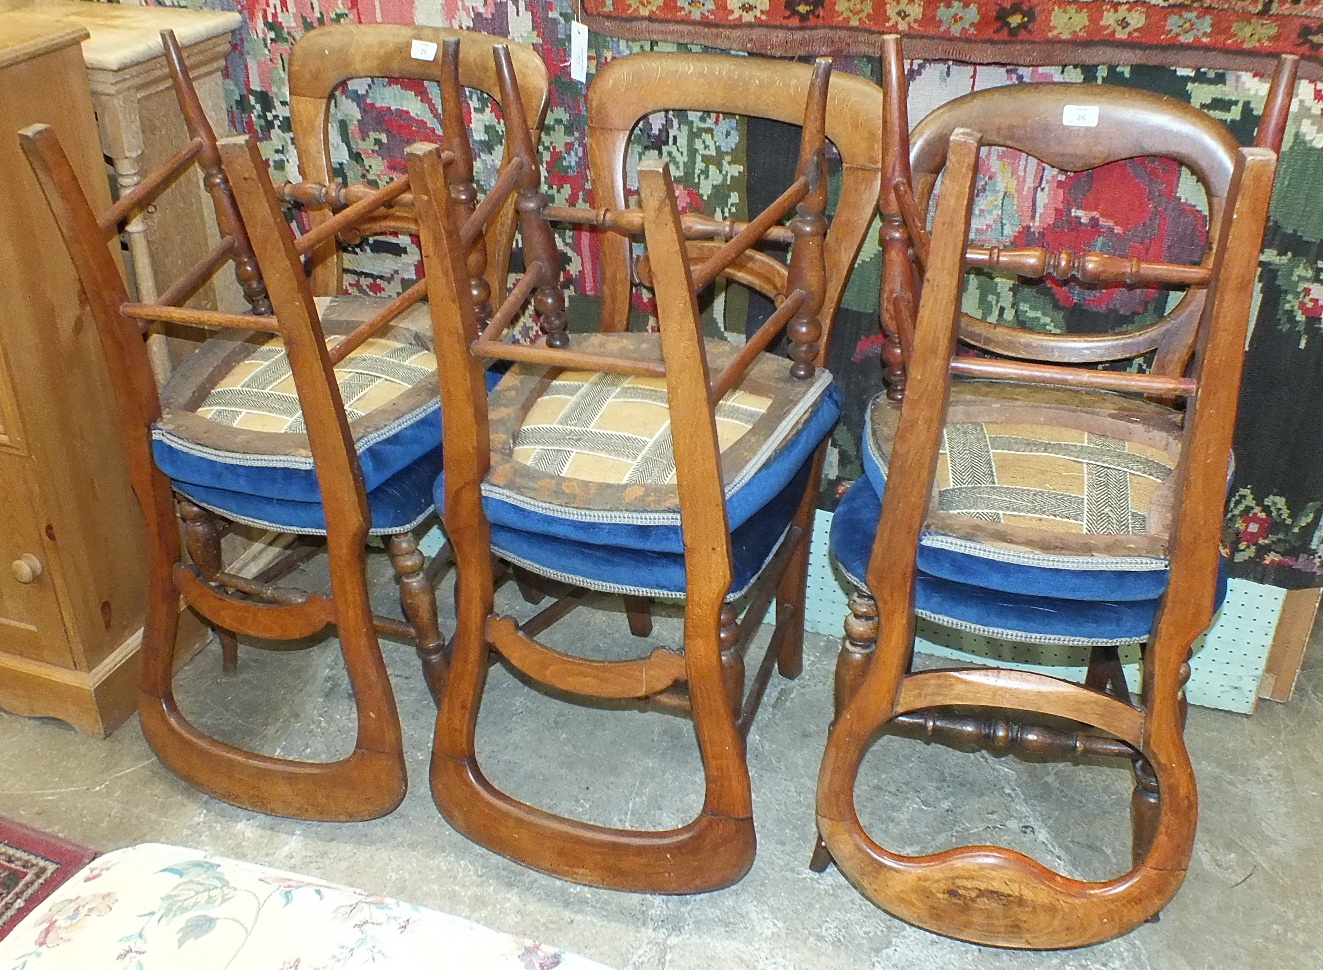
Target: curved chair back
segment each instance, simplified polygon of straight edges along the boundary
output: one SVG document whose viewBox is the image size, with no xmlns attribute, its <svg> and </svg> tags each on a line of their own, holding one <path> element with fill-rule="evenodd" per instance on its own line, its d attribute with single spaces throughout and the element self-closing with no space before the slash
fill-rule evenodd
<svg viewBox="0 0 1323 970">
<path fill-rule="evenodd" d="M 1207 196 L 1210 244 L 1217 233 L 1239 146 L 1225 126 L 1202 111 L 1169 96 L 1107 85 L 1025 84 L 978 91 L 941 106 L 917 125 L 911 135 L 910 164 L 917 206 L 923 212 L 945 162 L 950 135 L 959 128 L 978 130 L 985 146 L 1016 149 L 1062 172 L 1080 172 L 1125 159 L 1155 156 L 1173 159 L 1195 175 Z M 961 340 L 983 349 L 1023 359 L 1062 362 L 1101 362 L 1139 357 L 1159 348 L 1159 370 L 1179 374 L 1189 357 L 1206 286 L 1208 262 L 1191 284 L 1177 269 L 1166 273 L 1130 259 L 1065 251 L 1018 253 L 994 249 L 988 257 L 987 268 L 1027 276 L 1048 274 L 1089 283 L 1189 285 L 1182 300 L 1159 320 L 1133 330 L 1089 335 L 1048 334 L 965 316 Z"/>
<path fill-rule="evenodd" d="M 1167 96 L 1112 85 L 1020 84 L 974 92 L 940 106 L 910 132 L 905 107 L 907 95 L 900 37 L 883 38 L 883 72 L 888 108 L 884 186 L 880 200 L 886 249 L 883 287 L 884 363 L 889 392 L 895 399 L 903 395 L 905 345 L 911 333 L 927 245 L 925 216 L 952 132 L 962 127 L 978 130 L 986 147 L 1014 148 L 1062 172 L 1080 172 L 1125 159 L 1155 156 L 1171 159 L 1190 171 L 1205 191 L 1208 219 L 1207 244 L 1200 268 L 1160 267 L 1129 257 L 1029 247 L 1018 249 L 970 247 L 972 263 L 993 273 L 1101 285 L 1147 286 L 1182 290 L 1182 296 L 1161 318 L 1130 330 L 1084 334 L 1051 334 L 963 316 L 962 341 L 993 353 L 1030 360 L 1098 363 L 1131 359 L 1156 351 L 1152 365 L 1154 372 L 1179 376 L 1189 363 L 1208 279 L 1210 260 L 1238 146 L 1226 127 L 1201 110 Z M 1283 139 L 1298 70 L 1298 57 L 1286 54 L 1278 60 L 1254 145 L 1278 152 Z"/>
<path fill-rule="evenodd" d="M 612 60 L 596 74 L 588 93 L 590 173 L 598 206 L 622 209 L 626 204 L 625 173 L 631 133 L 646 116 L 664 110 L 691 110 L 743 115 L 802 125 L 813 65 L 753 57 L 710 54 L 677 56 L 663 53 L 642 53 Z M 826 138 L 835 145 L 842 161 L 841 193 L 825 240 L 827 282 L 822 311 L 825 347 L 850 274 L 870 224 L 880 184 L 882 90 L 865 79 L 837 72 L 832 78 L 826 121 Z M 603 331 L 621 331 L 628 326 L 631 292 L 630 243 L 626 235 L 606 234 L 602 239 Z"/>
<path fill-rule="evenodd" d="M 345 81 L 360 78 L 390 78 L 441 82 L 444 146 L 457 159 L 448 175 L 461 203 L 472 207 L 476 193 L 472 183 L 473 167 L 459 87 L 481 91 L 499 105 L 501 100 L 500 86 L 493 67 L 492 48 L 499 44 L 510 49 L 533 142 L 537 143 L 549 102 L 549 76 L 541 57 L 532 48 L 481 32 L 424 26 L 375 24 L 334 24 L 311 30 L 299 39 L 291 50 L 289 72 L 291 122 L 302 177 L 307 181 L 329 185 L 334 182 L 330 118 L 332 96 Z M 493 292 L 503 293 L 516 220 L 512 207 L 495 222 L 486 242 L 484 267 L 478 269 Z M 322 296 L 341 293 L 341 257 L 332 239 L 313 255 L 313 290 Z M 416 224 L 397 211 L 374 231 L 416 232 Z M 315 211 L 309 215 L 314 227 L 330 215 Z M 510 146 L 505 144 L 505 160 L 510 159 Z"/>
</svg>

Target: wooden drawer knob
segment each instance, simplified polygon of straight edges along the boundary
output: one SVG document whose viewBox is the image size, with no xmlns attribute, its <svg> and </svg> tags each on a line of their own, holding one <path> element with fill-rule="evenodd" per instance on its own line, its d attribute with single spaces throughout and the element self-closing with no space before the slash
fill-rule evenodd
<svg viewBox="0 0 1323 970">
<path fill-rule="evenodd" d="M 40 576 L 43 570 L 41 561 L 34 555 L 30 553 L 25 553 L 11 564 L 11 572 L 17 581 L 24 584 L 32 583 Z"/>
</svg>

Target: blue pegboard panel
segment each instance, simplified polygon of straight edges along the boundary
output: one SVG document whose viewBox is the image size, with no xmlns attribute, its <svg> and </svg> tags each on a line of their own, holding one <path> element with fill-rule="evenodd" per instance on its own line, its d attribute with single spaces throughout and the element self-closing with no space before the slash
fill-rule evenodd
<svg viewBox="0 0 1323 970">
<path fill-rule="evenodd" d="M 432 525 L 419 541 L 419 550 L 426 556 L 430 558 L 438 553 L 444 545 L 445 537 L 439 525 Z"/>
<path fill-rule="evenodd" d="M 1187 695 L 1191 704 L 1241 713 L 1252 713 L 1286 591 L 1280 588 L 1232 579 L 1223 607 L 1210 631 L 1196 643 Z M 916 651 L 933 656 L 1037 671 L 1076 681 L 1083 681 L 1088 654 L 1084 648 L 1057 647 L 998 640 L 919 621 Z M 845 587 L 830 563 L 827 546 L 832 514 L 818 511 L 811 548 L 806 609 L 806 628 L 823 635 L 840 636 L 847 607 Z M 1122 653 L 1131 685 L 1139 685 L 1137 647 Z"/>
</svg>

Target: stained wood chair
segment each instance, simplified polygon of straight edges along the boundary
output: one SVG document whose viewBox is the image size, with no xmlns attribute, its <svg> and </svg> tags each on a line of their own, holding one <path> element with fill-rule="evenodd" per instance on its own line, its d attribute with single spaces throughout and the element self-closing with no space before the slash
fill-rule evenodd
<svg viewBox="0 0 1323 970">
<path fill-rule="evenodd" d="M 417 644 L 432 691 L 439 692 L 445 676 L 435 599 L 411 530 L 433 513 L 432 484 L 440 469 L 440 425 L 430 333 L 394 323 L 425 291 L 379 303 L 364 319 L 323 325 L 301 264 L 302 257 L 400 198 L 407 202 L 408 179 L 398 179 L 377 192 L 355 192 L 352 204 L 296 242 L 259 156 L 251 143 L 233 139 L 217 142 L 189 87 L 177 46 L 167 42 L 193 137 L 175 156 L 99 217 L 90 209 L 52 129 L 38 125 L 21 136 L 79 274 L 111 367 L 136 494 L 147 520 L 151 552 L 139 711 L 145 735 L 159 758 L 179 776 L 214 796 L 248 809 L 320 821 L 377 818 L 397 806 L 407 788 L 399 722 L 378 642 L 379 631 Z M 181 713 L 174 694 L 175 643 L 180 597 L 225 634 L 227 667 L 233 665 L 233 633 L 275 640 L 301 639 L 335 626 L 352 685 L 357 721 L 354 751 L 340 761 L 315 763 L 258 755 L 211 737 Z M 131 301 L 106 241 L 196 163 L 216 197 L 224 238 L 203 261 L 151 304 Z M 284 587 L 279 581 L 298 556 L 252 580 L 223 570 L 216 517 L 283 532 L 324 535 L 330 552 L 330 596 Z M 182 364 L 157 397 L 143 337 L 158 320 L 221 330 Z M 373 614 L 366 585 L 364 543 L 369 533 L 387 537 L 408 623 Z M 254 308 L 272 315 L 226 313 L 183 306 L 205 281 L 233 259 Z M 186 521 L 188 557 L 182 552 L 177 514 Z M 324 187 L 313 187 L 312 195 L 337 195 Z"/>
<path fill-rule="evenodd" d="M 642 209 L 584 210 L 545 207 L 532 145 L 519 118 L 507 114 L 507 139 L 521 143 L 520 157 L 502 171 L 497 188 L 516 192 L 527 272 L 483 328 L 464 272 L 467 245 L 480 228 L 479 213 L 463 221 L 435 161 L 414 157 L 414 187 L 441 210 L 437 234 L 422 234 L 432 276 L 445 424 L 446 472 L 437 492 L 458 565 L 457 621 L 451 676 L 438 721 L 432 760 L 433 795 L 445 818 L 471 839 L 525 865 L 571 880 L 622 890 L 673 893 L 711 890 L 739 880 L 753 860 L 755 841 L 744 738 L 775 663 L 797 674 L 802 646 L 804 574 L 794 566 L 806 553 L 823 442 L 836 419 L 840 400 L 820 362 L 826 191 L 822 144 L 830 64 L 823 62 L 808 87 L 798 178 L 772 206 L 701 263 L 685 248 L 685 228 L 666 169 L 654 163 L 641 167 Z M 698 817 L 675 829 L 648 831 L 604 827 L 566 818 L 516 800 L 486 779 L 475 750 L 475 727 L 492 652 L 534 682 L 587 698 L 644 699 L 691 712 L 705 769 L 705 799 Z M 565 327 L 560 261 L 546 216 L 644 233 L 661 332 L 568 334 Z M 585 589 L 684 600 L 684 643 L 623 662 L 590 660 L 546 646 L 536 636 L 576 604 Z M 796 207 L 787 288 L 772 319 L 744 348 L 702 339 L 695 294 Z M 521 624 L 494 611 L 491 549 L 505 560 L 578 588 Z M 745 696 L 745 651 L 772 600 L 778 603 L 772 640 Z M 500 336 L 531 299 L 546 335 L 535 347 L 504 343 Z M 489 399 L 485 391 L 482 359 L 487 357 L 515 362 Z M 761 352 L 783 330 L 790 336 L 790 361 Z M 623 421 L 603 451 L 590 441 L 618 417 Z M 503 65 L 501 75 L 513 87 L 513 71 Z M 595 420 L 581 420 L 590 399 Z"/>
<path fill-rule="evenodd" d="M 291 125 L 302 178 L 310 183 L 331 184 L 337 181 L 333 161 L 333 97 L 345 82 L 365 77 L 438 82 L 439 109 L 444 133 L 444 146 L 456 159 L 447 168 L 454 200 L 471 213 L 479 196 L 474 181 L 474 160 L 469 141 L 463 89 L 479 90 L 500 107 L 502 96 L 491 53 L 496 44 L 508 47 L 533 145 L 538 142 L 549 102 L 550 80 L 545 64 L 534 48 L 480 32 L 413 25 L 369 24 L 332 24 L 306 32 L 291 48 L 289 71 Z M 512 204 L 505 205 L 485 239 L 486 246 L 469 253 L 469 270 L 479 307 L 488 305 L 491 292 L 504 293 L 517 219 Z M 343 250 L 331 238 L 310 254 L 313 289 L 319 296 L 342 296 Z M 408 205 L 397 205 L 383 218 L 357 228 L 355 239 L 388 232 L 417 233 Z M 311 211 L 308 218 L 314 228 L 330 217 L 329 211 Z M 504 161 L 509 162 L 511 149 L 505 144 Z M 418 320 L 427 327 L 425 314 Z"/>
<path fill-rule="evenodd" d="M 881 394 L 872 402 L 863 445 L 866 473 L 850 490 L 835 513 L 831 539 L 834 558 L 856 588 L 837 670 L 837 712 L 818 780 L 819 867 L 832 859 L 865 895 L 892 914 L 936 932 L 983 944 L 1035 948 L 1082 946 L 1122 934 L 1160 911 L 1184 880 L 1198 815 L 1195 781 L 1183 740 L 1184 690 L 1192 644 L 1210 625 L 1225 586 L 1219 570 L 1219 542 L 1246 331 L 1275 166 L 1271 150 L 1239 148 L 1225 127 L 1187 104 L 1144 92 L 1099 86 L 1027 84 L 978 92 L 942 106 L 915 128 L 910 155 L 916 212 L 925 212 L 938 173 L 944 179 L 931 240 L 915 231 L 923 284 L 917 319 L 899 326 L 908 379 L 902 405 Z M 1071 759 L 1089 755 L 1130 758 L 1135 765 L 1133 869 L 1103 882 L 1069 878 L 1007 848 L 971 845 L 914 857 L 884 849 L 862 828 L 854 794 L 861 761 L 880 728 L 941 740 Z M 1207 253 L 1195 266 L 1155 263 L 1098 253 L 972 248 L 967 240 L 980 145 L 1014 147 L 1062 171 L 1085 171 L 1119 159 L 1150 155 L 1174 158 L 1193 173 L 1207 192 L 1210 214 Z M 1033 333 L 961 314 L 965 274 L 974 267 L 1034 278 L 1050 273 L 1103 285 L 1188 289 L 1161 321 L 1088 337 Z M 1040 674 L 1000 669 L 911 671 L 916 617 L 999 638 L 1092 647 L 1096 662 L 1082 687 Z M 1132 699 L 1115 653 L 1118 644 L 1143 642 L 1144 684 Z M 1098 370 L 1096 364 L 1153 354 L 1147 373 Z M 1088 128 L 1063 125 L 1076 105 L 1097 118 Z M 958 341 L 1000 358 L 955 354 Z"/>
</svg>

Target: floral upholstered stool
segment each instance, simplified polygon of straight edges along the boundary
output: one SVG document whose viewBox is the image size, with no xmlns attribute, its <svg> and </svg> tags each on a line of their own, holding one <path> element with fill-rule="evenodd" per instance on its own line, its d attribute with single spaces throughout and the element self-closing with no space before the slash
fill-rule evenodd
<svg viewBox="0 0 1323 970">
<path fill-rule="evenodd" d="M 466 970 L 608 970 L 600 964 L 428 909 L 290 873 L 169 845 L 145 844 L 115 851 L 96 859 L 47 899 L 0 943 L 0 968 L 7 970 L 87 970 L 111 966 L 134 970 L 262 970 L 387 967 L 396 970 L 451 967 Z"/>
</svg>

